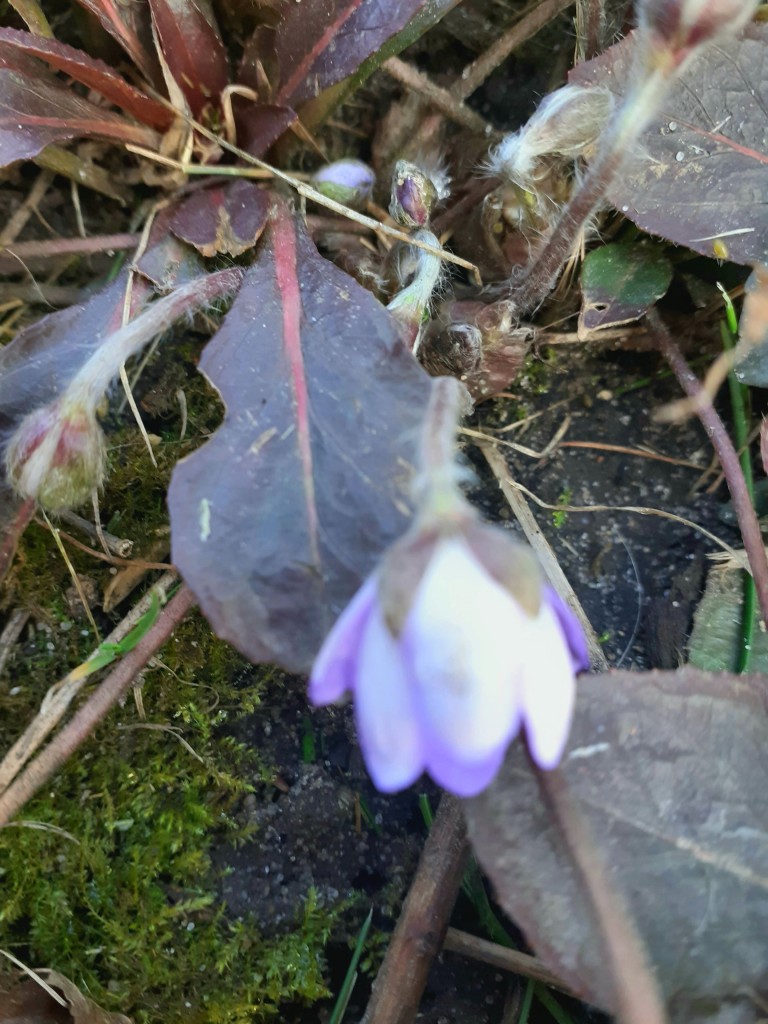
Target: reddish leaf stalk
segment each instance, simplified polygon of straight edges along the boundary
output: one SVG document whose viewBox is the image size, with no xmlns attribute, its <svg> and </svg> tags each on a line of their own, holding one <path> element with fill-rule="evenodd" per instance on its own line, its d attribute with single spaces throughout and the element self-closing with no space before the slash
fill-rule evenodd
<svg viewBox="0 0 768 1024">
<path fill-rule="evenodd" d="M 549 805 L 582 882 L 603 939 L 614 985 L 615 1004 L 614 1009 L 620 1024 L 666 1024 L 667 1018 L 662 999 L 641 938 L 619 892 L 615 888 L 601 855 L 594 843 L 588 822 L 560 770 L 545 772 L 533 766 L 542 794 Z"/>
<path fill-rule="evenodd" d="M 768 626 L 768 560 L 756 514 L 741 467 L 738 454 L 721 418 L 713 406 L 711 397 L 693 372 L 656 311 L 652 309 L 646 317 L 656 337 L 660 349 L 685 393 L 694 400 L 695 410 L 718 456 L 730 493 L 756 590 L 763 620 Z"/>
<path fill-rule="evenodd" d="M 19 811 L 55 774 L 90 735 L 111 709 L 129 690 L 137 675 L 146 665 L 196 603 L 193 593 L 183 585 L 170 601 L 146 635 L 133 650 L 129 652 L 61 731 L 15 781 L 0 798 L 0 828 L 7 824 Z"/>
</svg>

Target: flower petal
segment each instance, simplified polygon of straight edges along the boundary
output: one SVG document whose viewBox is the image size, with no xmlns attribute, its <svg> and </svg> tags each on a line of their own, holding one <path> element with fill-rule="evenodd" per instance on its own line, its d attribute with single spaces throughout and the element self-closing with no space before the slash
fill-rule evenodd
<svg viewBox="0 0 768 1024">
<path fill-rule="evenodd" d="M 544 588 L 544 600 L 550 604 L 558 619 L 569 648 L 573 664 L 574 672 L 588 671 L 590 667 L 589 653 L 583 630 L 577 618 L 559 594 L 551 586 L 547 585 Z"/>
<path fill-rule="evenodd" d="M 376 604 L 368 619 L 359 653 L 355 709 L 359 740 L 368 770 L 377 788 L 384 792 L 393 792 L 407 787 L 422 774 L 424 763 L 421 735 L 413 702 L 413 684 L 396 641 L 385 624 L 380 607 Z"/>
<path fill-rule="evenodd" d="M 457 758 L 455 754 L 434 738 L 424 735 L 426 768 L 433 780 L 446 790 L 462 798 L 473 797 L 487 787 L 496 775 L 504 759 L 508 743 L 501 744 L 494 752 L 482 759 L 469 761 Z"/>
<path fill-rule="evenodd" d="M 338 701 L 347 690 L 354 691 L 357 678 L 357 665 L 360 646 L 367 622 L 377 599 L 377 582 L 375 576 L 370 576 L 337 620 L 327 637 L 315 661 L 309 683 L 308 698 L 313 705 L 326 705 Z"/>
<path fill-rule="evenodd" d="M 569 735 L 575 700 L 575 681 L 570 650 L 555 609 L 545 599 L 538 617 L 531 623 L 529 635 L 532 648 L 524 675 L 524 695 L 522 712 L 529 748 L 536 763 L 544 769 L 554 768 L 560 761 Z"/>
<path fill-rule="evenodd" d="M 428 728 L 448 751 L 452 751 L 458 761 L 482 762 L 508 743 L 517 730 L 522 664 L 529 651 L 525 638 L 532 620 L 497 582 L 480 566 L 466 543 L 458 537 L 440 541 L 420 584 L 404 626 L 401 642 L 416 679 L 418 707 Z"/>
</svg>

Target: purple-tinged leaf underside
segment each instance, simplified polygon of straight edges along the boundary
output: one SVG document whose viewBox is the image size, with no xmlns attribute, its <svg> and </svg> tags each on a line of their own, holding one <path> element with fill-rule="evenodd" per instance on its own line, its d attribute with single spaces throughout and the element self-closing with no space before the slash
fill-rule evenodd
<svg viewBox="0 0 768 1024">
<path fill-rule="evenodd" d="M 150 127 L 163 131 L 169 127 L 174 117 L 165 106 L 129 84 L 108 65 L 71 46 L 27 32 L 6 28 L 0 28 L 0 63 L 6 54 L 12 65 L 14 52 L 40 59 L 56 70 L 62 71 L 75 80 L 99 92 L 107 99 Z"/>
<path fill-rule="evenodd" d="M 152 48 L 151 20 L 147 3 L 134 0 L 76 0 L 81 6 L 95 16 L 106 32 L 117 40 L 150 82 L 157 82 L 159 67 L 156 55 Z"/>
<path fill-rule="evenodd" d="M 663 102 L 662 109 L 624 164 L 607 195 L 612 205 L 645 231 L 705 254 L 747 265 L 765 261 L 768 254 L 768 205 L 763 201 L 768 190 L 768 110 L 763 99 L 768 89 L 768 24 L 753 24 L 739 37 L 706 49 L 685 73 Z M 630 36 L 593 61 L 578 66 L 571 73 L 569 81 L 586 85 L 601 83 L 621 97 L 628 87 L 634 49 L 634 36 Z"/>
<path fill-rule="evenodd" d="M 170 219 L 170 228 L 179 238 L 195 247 L 203 256 L 210 257 L 219 254 L 238 256 L 255 245 L 266 224 L 270 202 L 268 193 L 250 180 L 237 179 L 222 186 L 218 185 L 192 194 L 174 211 Z"/>
<path fill-rule="evenodd" d="M 198 119 L 205 108 L 216 101 L 229 80 L 227 55 L 210 5 L 209 0 L 149 0 L 153 21 L 164 59 L 174 79 L 183 93 L 194 116 Z"/>
<path fill-rule="evenodd" d="M 674 1024 L 755 1024 L 763 1015 L 747 993 L 768 994 L 768 684 L 764 676 L 730 676 L 687 669 L 678 672 L 622 673 L 580 677 L 574 728 L 560 769 L 589 822 L 594 840 L 642 935 Z M 500 774 L 486 792 L 464 803 L 472 845 L 498 899 L 548 966 L 590 1003 L 612 1009 L 611 981 L 598 932 L 577 871 L 544 799 L 521 742 L 512 745 Z"/>
<path fill-rule="evenodd" d="M 389 39 L 400 31 L 426 4 L 427 0 L 314 0 L 310 3 L 286 0 L 281 9 L 276 35 L 276 50 L 280 75 L 280 85 L 276 96 L 277 102 L 295 106 L 317 95 L 329 86 L 342 80 L 351 74 Z"/>
<path fill-rule="evenodd" d="M 284 201 L 276 199 L 258 255 L 220 329 L 205 349 L 200 368 L 218 390 L 227 408 L 224 423 L 204 446 L 176 466 L 169 491 L 173 558 L 216 632 L 254 661 L 274 661 L 293 671 L 307 672 L 328 630 L 383 552 L 406 528 L 409 516 L 408 494 L 413 453 L 431 382 L 404 346 L 390 315 L 368 292 L 320 256 Z"/>
<path fill-rule="evenodd" d="M 260 157 L 264 155 L 273 143 L 277 141 L 297 120 L 297 114 L 289 107 L 267 104 L 254 104 L 243 98 L 235 96 L 232 100 L 237 130 L 238 146 L 253 156 Z"/>
<path fill-rule="evenodd" d="M 101 108 L 75 93 L 53 78 L 29 75 L 6 68 L 0 68 L 0 167 L 20 160 L 34 158 L 49 144 L 79 137 L 94 136 L 154 148 L 158 142 L 158 135 L 149 128 L 130 122 L 118 114 Z"/>
</svg>

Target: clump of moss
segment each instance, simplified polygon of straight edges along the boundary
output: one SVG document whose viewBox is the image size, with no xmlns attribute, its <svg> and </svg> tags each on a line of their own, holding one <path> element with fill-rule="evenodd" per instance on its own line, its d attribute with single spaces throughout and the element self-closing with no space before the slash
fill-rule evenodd
<svg viewBox="0 0 768 1024">
<path fill-rule="evenodd" d="M 23 810 L 23 819 L 0 832 L 0 945 L 31 964 L 59 969 L 100 1005 L 131 1015 L 138 1024 L 237 1024 L 274 1018 L 284 1000 L 314 1001 L 328 994 L 323 979 L 323 948 L 342 909 L 319 908 L 310 891 L 303 918 L 293 932 L 264 942 L 250 921 L 229 919 L 218 904 L 210 851 L 215 844 L 248 842 L 252 831 L 240 825 L 233 813 L 241 796 L 270 775 L 269 766 L 227 732 L 225 726 L 257 706 L 272 677 L 271 670 L 247 670 L 230 648 L 212 638 L 203 621 L 196 617 L 184 624 L 159 656 L 162 664 L 148 671 L 142 693 L 148 721 L 140 720 L 132 699 L 112 715 L 41 794 Z M 39 676 L 0 694 L 0 745 L 6 750 L 22 723 L 32 716 L 44 691 Z"/>
</svg>

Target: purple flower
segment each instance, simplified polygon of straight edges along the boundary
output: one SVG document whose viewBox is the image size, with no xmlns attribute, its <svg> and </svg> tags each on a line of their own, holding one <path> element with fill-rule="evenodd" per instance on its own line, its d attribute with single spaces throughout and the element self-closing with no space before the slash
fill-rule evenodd
<svg viewBox="0 0 768 1024">
<path fill-rule="evenodd" d="M 523 728 L 534 760 L 546 770 L 559 762 L 569 734 L 575 695 L 575 672 L 588 667 L 586 645 L 577 620 L 549 587 L 542 585 L 531 554 L 500 531 L 474 522 L 461 530 L 428 538 L 406 538 L 386 556 L 379 571 L 369 578 L 332 629 L 315 663 L 309 686 L 310 701 L 320 706 L 337 701 L 348 691 L 353 694 L 360 743 L 371 776 L 379 789 L 391 793 L 412 784 L 425 770 L 445 789 L 464 797 L 478 793 L 492 781 L 514 736 Z"/>
</svg>

